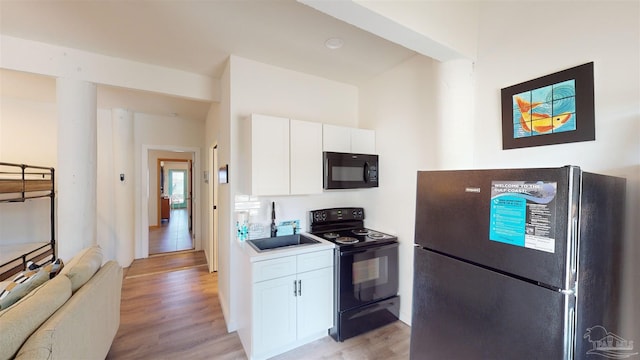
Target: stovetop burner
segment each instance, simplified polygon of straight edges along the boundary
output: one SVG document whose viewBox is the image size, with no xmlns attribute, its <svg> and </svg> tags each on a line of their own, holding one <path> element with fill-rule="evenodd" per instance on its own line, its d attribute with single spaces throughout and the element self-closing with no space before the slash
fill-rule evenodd
<svg viewBox="0 0 640 360">
<path fill-rule="evenodd" d="M 330 232 L 322 234 L 323 237 L 327 239 L 335 239 L 340 237 L 341 236 L 337 233 L 333 232 Z"/>
<path fill-rule="evenodd" d="M 388 235 L 377 232 L 369 232 L 368 235 L 370 238 L 377 239 L 382 239 L 386 237 Z"/>
<path fill-rule="evenodd" d="M 334 243 L 338 246 L 339 251 L 348 251 L 354 247 L 365 248 L 380 246 L 384 246 L 385 244 L 397 242 L 397 237 L 377 231 L 369 229 L 364 226 L 364 209 L 360 208 L 332 208 L 330 209 L 311 210 L 309 214 L 309 232 L 314 235 Z"/>
<path fill-rule="evenodd" d="M 341 244 L 345 244 L 345 245 L 358 243 L 360 241 L 357 239 L 352 237 L 344 236 L 345 237 L 340 237 L 336 238 L 336 242 Z"/>
<path fill-rule="evenodd" d="M 374 246 L 397 241 L 395 237 L 381 232 L 365 228 L 350 228 L 352 229 L 336 230 L 330 230 L 326 232 L 311 233 L 341 246 Z"/>
</svg>

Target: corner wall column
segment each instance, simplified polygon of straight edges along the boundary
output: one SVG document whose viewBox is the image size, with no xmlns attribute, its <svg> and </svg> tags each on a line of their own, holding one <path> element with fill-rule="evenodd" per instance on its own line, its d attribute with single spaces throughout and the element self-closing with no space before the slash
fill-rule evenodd
<svg viewBox="0 0 640 360">
<path fill-rule="evenodd" d="M 438 166 L 442 169 L 460 169 L 472 167 L 474 159 L 474 127 L 479 117 L 475 112 L 473 66 L 473 61 L 465 59 L 459 59 L 444 62 L 436 63 L 437 98 L 438 116 L 437 120 L 439 132 L 438 137 L 441 141 L 438 147 Z"/>
<path fill-rule="evenodd" d="M 57 167 L 56 171 L 57 197 L 57 203 L 58 255 L 66 262 L 82 249 L 97 243 L 96 236 L 97 140 L 97 94 L 96 85 L 89 82 L 65 78 L 58 78 L 56 82 L 58 118 L 57 151 Z"/>
<path fill-rule="evenodd" d="M 134 189 L 135 178 L 134 173 L 134 139 L 133 112 L 124 109 L 114 108 L 112 114 L 113 136 L 112 140 L 114 171 L 112 181 L 116 182 L 114 194 L 115 224 L 116 258 L 118 262 L 124 266 L 130 265 L 134 258 L 135 244 L 135 227 L 134 200 L 135 196 Z M 121 173 L 125 177 L 122 181 L 120 177 Z"/>
</svg>

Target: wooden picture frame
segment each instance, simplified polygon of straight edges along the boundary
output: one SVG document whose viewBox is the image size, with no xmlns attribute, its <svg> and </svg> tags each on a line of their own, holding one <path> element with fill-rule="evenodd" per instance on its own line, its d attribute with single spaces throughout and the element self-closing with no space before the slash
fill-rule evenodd
<svg viewBox="0 0 640 360">
<path fill-rule="evenodd" d="M 594 95 L 594 80 L 593 73 L 594 63 L 590 62 L 582 65 L 501 89 L 502 113 L 502 127 L 503 149 L 509 149 L 566 143 L 595 140 Z"/>
</svg>

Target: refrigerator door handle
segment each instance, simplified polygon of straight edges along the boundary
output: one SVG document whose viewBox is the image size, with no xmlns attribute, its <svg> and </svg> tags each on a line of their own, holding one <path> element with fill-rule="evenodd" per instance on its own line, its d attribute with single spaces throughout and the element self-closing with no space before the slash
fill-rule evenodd
<svg viewBox="0 0 640 360">
<path fill-rule="evenodd" d="M 572 289 L 561 289 L 558 291 L 565 295 L 574 295 L 575 291 Z"/>
<path fill-rule="evenodd" d="M 570 251 L 571 253 L 571 257 L 570 261 L 572 274 L 576 275 L 577 267 L 577 260 L 578 256 L 577 256 L 578 228 L 578 220 L 575 216 L 572 221 L 571 238 L 571 247 Z"/>
</svg>

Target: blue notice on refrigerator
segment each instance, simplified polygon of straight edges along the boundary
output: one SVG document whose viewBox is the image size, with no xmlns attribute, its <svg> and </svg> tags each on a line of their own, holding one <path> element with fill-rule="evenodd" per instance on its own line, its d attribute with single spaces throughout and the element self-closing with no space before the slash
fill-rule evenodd
<svg viewBox="0 0 640 360">
<path fill-rule="evenodd" d="M 552 253 L 555 253 L 555 237 L 553 225 L 555 221 L 555 198 L 558 185 L 554 182 L 500 181 L 492 181 L 490 215 L 490 230 L 489 239 L 495 241 Z"/>
</svg>

